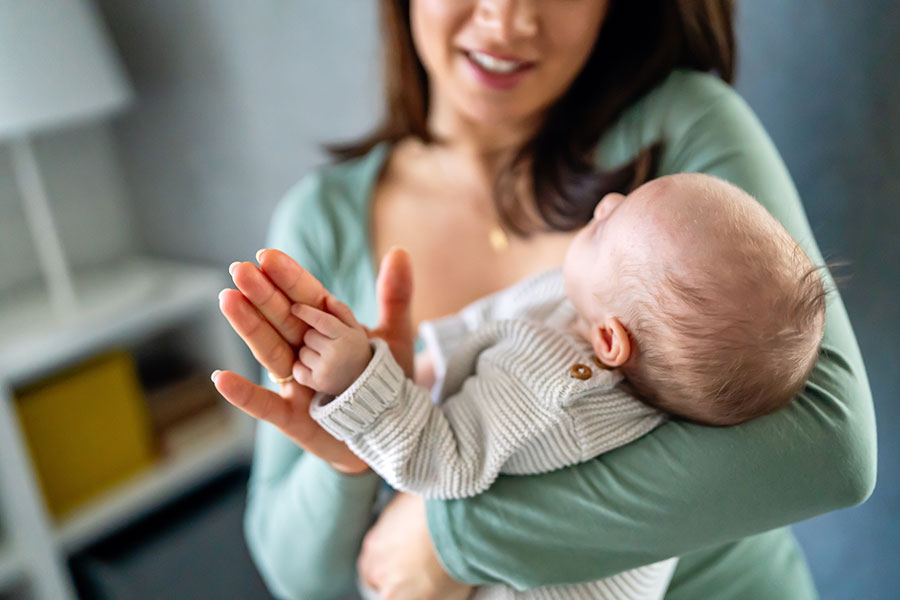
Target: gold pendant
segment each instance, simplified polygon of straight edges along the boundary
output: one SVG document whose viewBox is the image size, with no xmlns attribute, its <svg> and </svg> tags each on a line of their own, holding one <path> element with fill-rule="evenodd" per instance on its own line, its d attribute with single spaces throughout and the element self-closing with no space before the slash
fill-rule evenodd
<svg viewBox="0 0 900 600">
<path fill-rule="evenodd" d="M 492 247 L 495 252 L 505 251 L 508 248 L 509 244 L 507 236 L 504 230 L 500 226 L 496 226 L 489 232 L 489 240 Z"/>
</svg>

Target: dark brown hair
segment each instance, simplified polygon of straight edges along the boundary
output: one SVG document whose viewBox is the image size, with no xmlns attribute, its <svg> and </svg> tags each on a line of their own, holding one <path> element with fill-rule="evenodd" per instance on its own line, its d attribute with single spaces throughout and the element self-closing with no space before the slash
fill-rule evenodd
<svg viewBox="0 0 900 600">
<path fill-rule="evenodd" d="M 599 198 L 611 190 L 626 193 L 654 175 L 660 144 L 645 148 L 632 162 L 613 172 L 597 172 L 592 155 L 601 136 L 628 106 L 666 78 L 677 67 L 716 72 L 725 82 L 732 82 L 735 56 L 733 25 L 733 0 L 610 0 L 610 5 L 591 55 L 570 88 L 548 109 L 541 127 L 500 172 L 495 183 L 494 201 L 503 227 L 520 235 L 547 229 L 566 231 L 578 228 L 588 221 Z M 426 128 L 429 104 L 427 74 L 416 53 L 412 39 L 409 0 L 381 0 L 386 116 L 374 133 L 356 144 L 328 148 L 336 159 L 345 160 L 364 155 L 380 142 L 395 142 L 412 135 L 429 144 L 435 141 Z M 514 179 L 527 163 L 530 169 L 534 210 L 526 211 L 515 192 Z M 536 211 L 542 222 L 536 223 L 525 216 Z"/>
</svg>

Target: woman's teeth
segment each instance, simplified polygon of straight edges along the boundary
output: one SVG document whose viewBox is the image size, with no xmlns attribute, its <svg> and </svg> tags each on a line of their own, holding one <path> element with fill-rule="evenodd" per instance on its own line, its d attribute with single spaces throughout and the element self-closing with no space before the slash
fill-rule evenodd
<svg viewBox="0 0 900 600">
<path fill-rule="evenodd" d="M 469 51 L 468 55 L 472 61 L 476 63 L 481 67 L 490 72 L 501 74 L 508 74 L 520 68 L 523 63 L 512 61 L 504 60 L 476 51 Z"/>
</svg>

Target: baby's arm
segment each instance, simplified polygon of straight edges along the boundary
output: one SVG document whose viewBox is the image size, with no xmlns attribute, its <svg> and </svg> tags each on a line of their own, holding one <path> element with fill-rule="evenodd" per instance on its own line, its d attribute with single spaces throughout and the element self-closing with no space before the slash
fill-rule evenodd
<svg viewBox="0 0 900 600">
<path fill-rule="evenodd" d="M 334 315 L 303 306 L 295 313 L 319 333 L 311 337 L 316 355 L 300 356 L 304 365 L 302 383 L 319 391 L 339 396 L 333 400 L 320 393 L 311 404 L 310 415 L 329 433 L 343 442 L 395 488 L 437 498 L 456 498 L 473 496 L 488 488 L 512 454 L 542 436 L 568 426 L 570 422 L 553 394 L 537 394 L 526 381 L 491 362 L 480 365 L 479 358 L 486 349 L 508 355 L 519 351 L 520 341 L 495 327 L 484 329 L 467 341 L 465 348 L 456 352 L 454 394 L 438 405 L 432 403 L 429 390 L 406 378 L 383 339 L 370 339 L 364 344 L 351 315 L 340 306 L 326 306 Z M 582 461 L 582 445 L 574 441 L 542 454 L 534 471 L 555 469 Z M 361 357 L 371 354 L 371 360 L 360 368 Z M 568 431 L 564 438 L 575 436 Z"/>
<path fill-rule="evenodd" d="M 345 441 L 351 449 L 396 489 L 418 493 L 430 498 L 456 498 L 473 496 L 488 488 L 496 478 L 502 466 L 514 451 L 551 424 L 548 418 L 543 425 L 531 421 L 525 397 L 535 397 L 513 380 L 506 382 L 509 396 L 520 401 L 518 410 L 491 393 L 487 378 L 469 377 L 461 390 L 438 406 L 431 401 L 429 390 L 406 378 L 383 341 L 377 338 L 370 341 L 374 352 L 372 360 L 358 379 L 338 397 L 330 402 L 318 396 L 310 408 L 311 416 L 335 438 Z M 558 466 L 573 464 L 582 458 L 575 448 L 567 448 L 571 451 Z"/>
<path fill-rule="evenodd" d="M 468 340 L 460 355 L 468 361 L 454 359 L 453 370 L 458 374 L 476 373 L 465 378 L 458 391 L 439 406 L 431 402 L 429 391 L 406 378 L 382 339 L 371 339 L 372 358 L 361 374 L 339 397 L 329 402 L 320 393 L 310 407 L 311 416 L 335 438 L 346 441 L 349 447 L 395 488 L 437 498 L 457 498 L 475 495 L 488 488 L 516 450 L 523 450 L 515 468 L 520 472 L 539 472 L 574 464 L 644 434 L 658 424 L 661 416 L 635 400 L 609 397 L 602 399 L 580 394 L 557 403 L 558 393 L 538 393 L 535 387 L 524 382 L 521 373 L 511 373 L 489 361 L 485 373 L 478 373 L 480 351 L 506 343 L 521 350 L 523 340 L 488 328 Z M 504 586 L 484 586 L 475 593 L 478 600 L 515 597 L 524 600 L 548 600 L 561 595 L 600 599 L 659 600 L 676 565 L 674 558 L 594 582 L 516 592 Z M 330 373 L 343 377 L 355 370 L 331 369 L 327 363 L 348 364 L 361 353 L 350 346 L 352 324 L 303 310 L 304 318 L 314 328 L 317 322 L 325 323 L 333 348 L 322 347 L 321 360 L 311 366 L 310 375 L 331 390 L 343 384 L 321 376 Z M 600 424 L 617 432 L 613 437 L 584 435 Z M 415 370 L 426 366 L 427 355 L 420 355 Z M 521 356 L 507 353 L 514 364 L 524 363 Z"/>
<path fill-rule="evenodd" d="M 293 305 L 292 312 L 309 325 L 299 357 L 300 363 L 298 382 L 319 392 L 310 407 L 310 414 L 336 439 L 344 441 L 377 472 L 397 489 L 419 493 L 431 497 L 462 497 L 474 495 L 488 488 L 515 446 L 508 445 L 500 451 L 495 443 L 482 444 L 480 439 L 457 435 L 457 421 L 465 415 L 476 420 L 479 429 L 493 429 L 496 420 L 466 408 L 469 393 L 458 394 L 455 402 L 444 403 L 450 409 L 447 415 L 431 401 L 429 389 L 435 381 L 434 366 L 427 351 L 416 356 L 416 383 L 408 379 L 383 340 L 375 338 L 371 340 L 346 305 L 329 296 L 325 302 L 324 311 L 305 305 Z M 462 472 L 465 482 L 454 484 Z M 455 453 L 445 452 L 447 448 L 455 448 Z M 340 396 L 333 404 L 331 396 Z"/>
<path fill-rule="evenodd" d="M 382 340 L 372 339 L 373 359 L 357 379 L 332 402 L 319 396 L 310 406 L 310 414 L 326 431 L 346 444 L 394 487 L 436 498 L 460 498 L 479 494 L 490 486 L 505 465 L 504 472 L 520 474 L 544 472 L 575 464 L 639 437 L 660 423 L 662 415 L 613 388 L 614 380 L 603 383 L 596 379 L 579 383 L 568 376 L 570 365 L 579 355 L 558 359 L 558 332 L 516 321 L 502 321 L 481 329 L 457 349 L 445 383 L 450 395 L 439 405 L 432 403 L 429 391 L 407 379 Z M 325 353 L 338 361 L 338 353 Z M 615 429 L 616 435 L 605 434 Z"/>
</svg>

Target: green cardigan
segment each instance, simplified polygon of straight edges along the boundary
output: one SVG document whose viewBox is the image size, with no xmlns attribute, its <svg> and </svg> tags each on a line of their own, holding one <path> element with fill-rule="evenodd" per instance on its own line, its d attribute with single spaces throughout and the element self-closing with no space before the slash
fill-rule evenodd
<svg viewBox="0 0 900 600">
<path fill-rule="evenodd" d="M 631 444 L 571 468 L 536 476 L 501 476 L 488 491 L 474 498 L 426 502 L 429 529 L 441 561 L 453 577 L 474 584 L 502 581 L 520 589 L 549 584 L 593 580 L 675 555 L 682 557 L 666 598 L 805 599 L 816 595 L 804 558 L 786 524 L 861 502 L 870 494 L 875 481 L 876 439 L 871 394 L 859 350 L 843 303 L 837 294 L 830 297 L 822 355 L 805 390 L 787 409 L 740 426 L 716 429 L 672 421 Z M 355 563 L 381 480 L 374 474 L 357 477 L 341 475 L 315 456 L 306 454 L 270 425 L 259 425 L 245 521 L 248 545 L 265 581 L 277 596 L 307 600 L 345 595 L 355 584 Z M 711 75 L 678 70 L 624 113 L 598 145 L 597 163 L 605 169 L 624 164 L 641 149 L 662 139 L 661 173 L 704 172 L 730 180 L 756 197 L 804 247 L 814 262 L 823 262 L 796 190 L 777 151 L 751 110 L 732 89 Z M 352 308 L 361 321 L 372 326 L 376 320 L 375 271 L 367 233 L 371 190 L 390 149 L 382 144 L 360 159 L 319 169 L 301 180 L 275 209 L 267 243 L 290 254 Z"/>
</svg>

